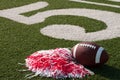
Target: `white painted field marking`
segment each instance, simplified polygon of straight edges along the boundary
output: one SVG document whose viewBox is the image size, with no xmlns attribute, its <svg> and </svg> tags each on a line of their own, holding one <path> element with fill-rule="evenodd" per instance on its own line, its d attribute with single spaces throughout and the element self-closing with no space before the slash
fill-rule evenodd
<svg viewBox="0 0 120 80">
<path fill-rule="evenodd" d="M 43 15 L 45 19 L 46 18 L 49 16 L 60 15 L 67 15 L 80 16 L 84 16 L 94 19 L 99 20 L 105 22 L 108 27 L 104 30 L 98 31 L 97 32 L 85 33 L 85 32 L 84 28 L 72 25 L 61 25 L 63 24 L 59 25 L 48 25 L 48 26 L 43 28 L 41 31 L 41 33 L 43 33 L 45 35 L 61 39 L 82 41 L 94 41 L 106 39 L 110 39 L 118 37 L 120 37 L 120 14 L 112 12 L 104 11 L 97 10 L 85 9 L 80 9 L 74 8 L 76 9 L 72 8 L 74 9 L 65 9 L 55 10 L 47 11 L 42 14 L 43 13 L 39 13 L 35 15 L 38 16 L 42 15 L 41 16 Z"/>
<path fill-rule="evenodd" d="M 120 0 L 108 0 L 111 1 L 116 2 L 120 2 Z"/>
<path fill-rule="evenodd" d="M 48 6 L 48 3 L 46 2 L 41 2 L 43 1 L 39 2 L 38 2 L 27 5 L 20 7 L 12 8 L 10 9 L 0 10 L 0 16 L 3 17 L 10 19 L 17 22 L 26 24 L 31 25 L 29 24 L 34 24 L 36 23 L 31 23 L 31 18 L 30 17 L 26 17 L 22 15 L 20 15 L 20 14 L 32 11 L 44 8 Z M 33 19 L 36 20 L 38 19 Z"/>
<path fill-rule="evenodd" d="M 92 4 L 96 5 L 105 6 L 117 8 L 120 8 L 120 6 L 109 4 L 101 3 L 93 2 L 82 0 L 69 0 L 71 1 L 84 3 Z M 113 1 L 115 0 L 111 0 Z"/>
<path fill-rule="evenodd" d="M 0 10 L 0 16 L 3 17 L 13 20 L 17 22 L 18 22 L 30 25 L 32 24 L 44 22 L 46 18 L 53 16 L 60 15 L 66 15 L 79 16 L 83 16 L 98 20 L 103 21 L 105 24 L 106 22 L 107 28 L 105 30 L 97 31 L 98 32 L 85 33 L 85 29 L 79 26 L 71 25 L 70 24 L 66 25 L 60 24 L 62 25 L 55 24 L 57 25 L 48 25 L 48 26 L 43 28 L 41 31 L 42 34 L 53 37 L 61 39 L 62 38 L 69 40 L 86 41 L 94 41 L 106 39 L 110 39 L 118 37 L 120 37 L 120 14 L 118 13 L 111 12 L 98 10 L 88 9 L 73 8 L 65 9 L 50 10 L 42 12 L 38 12 L 38 13 L 29 17 L 25 17 L 25 16 L 19 14 L 23 13 L 39 9 L 49 6 L 47 2 L 38 2 L 36 3 L 32 3 L 34 4 L 27 5 L 20 7 L 9 9 L 4 10 Z"/>
</svg>

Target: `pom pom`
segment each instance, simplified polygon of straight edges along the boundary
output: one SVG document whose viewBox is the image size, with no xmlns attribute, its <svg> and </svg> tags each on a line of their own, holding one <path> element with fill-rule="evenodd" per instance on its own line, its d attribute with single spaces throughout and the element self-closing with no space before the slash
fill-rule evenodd
<svg viewBox="0 0 120 80">
<path fill-rule="evenodd" d="M 52 50 L 54 49 L 48 50 L 44 50 L 38 51 L 32 54 L 25 59 L 26 63 L 26 67 L 29 68 L 27 69 L 35 73 L 35 75 L 37 75 L 47 77 L 52 77 L 57 79 L 60 78 L 82 78 L 86 76 L 87 75 L 93 75 L 93 72 L 90 71 L 83 66 L 79 64 L 80 65 L 75 64 L 75 63 L 70 50 L 66 48 L 55 48 L 57 49 Z"/>
</svg>

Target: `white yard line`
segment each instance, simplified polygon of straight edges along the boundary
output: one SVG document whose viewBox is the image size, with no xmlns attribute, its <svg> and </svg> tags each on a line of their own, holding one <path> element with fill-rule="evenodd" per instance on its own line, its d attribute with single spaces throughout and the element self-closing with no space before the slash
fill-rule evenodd
<svg viewBox="0 0 120 80">
<path fill-rule="evenodd" d="M 120 2 L 120 0 L 108 0 L 111 1 L 116 2 Z"/>
<path fill-rule="evenodd" d="M 69 0 L 71 1 L 84 3 L 97 5 L 104 6 L 112 7 L 116 8 L 120 8 L 120 6 L 116 5 L 109 4 L 101 3 L 93 2 L 82 0 Z"/>
</svg>

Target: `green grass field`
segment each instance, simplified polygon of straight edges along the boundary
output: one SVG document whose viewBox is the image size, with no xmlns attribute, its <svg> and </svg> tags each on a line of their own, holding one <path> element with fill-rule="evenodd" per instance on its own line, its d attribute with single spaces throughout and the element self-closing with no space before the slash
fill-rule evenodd
<svg viewBox="0 0 120 80">
<path fill-rule="evenodd" d="M 16 22 L 3 17 L 0 17 L 0 80 L 26 80 L 25 75 L 31 73 L 29 72 L 19 72 L 18 70 L 24 69 L 26 67 L 17 64 L 20 63 L 24 63 L 25 61 L 24 59 L 29 55 L 34 52 L 39 50 L 48 49 L 53 49 L 59 47 L 71 47 L 78 43 L 80 41 L 73 41 L 61 39 L 57 39 L 45 36 L 40 33 L 40 29 L 48 25 L 55 24 L 69 24 L 82 26 L 85 28 L 86 32 L 92 32 L 102 30 L 106 28 L 107 27 L 105 23 L 97 20 L 86 17 L 81 16 L 81 17 L 72 16 L 68 15 L 69 16 L 54 16 L 47 18 L 44 22 L 30 25 L 28 25 Z M 109 61 L 103 66 L 99 68 L 92 68 L 91 70 L 96 73 L 95 74 L 94 76 L 91 76 L 84 79 L 82 80 L 120 80 L 120 38 L 116 38 L 105 40 L 95 41 L 95 42 L 104 47 L 107 51 L 109 53 L 110 57 Z M 20 14 L 26 16 L 30 16 L 43 11 L 55 9 L 74 8 L 82 8 L 93 9 L 109 11 L 113 12 L 120 13 L 120 8 L 116 8 L 101 6 L 88 4 L 86 3 L 81 3 L 73 2 L 66 0 L 1 0 L 0 3 L 0 10 L 2 10 L 12 8 L 29 4 L 40 1 L 45 1 L 49 3 L 49 6 L 42 9 Z M 113 2 L 106 0 L 87 0 L 89 1 L 101 3 L 112 4 L 120 6 L 120 2 Z M 37 77 L 35 78 L 30 79 L 32 80 L 53 80 L 52 78 L 48 78 Z M 65 79 L 68 80 L 73 80 L 71 79 Z"/>
</svg>

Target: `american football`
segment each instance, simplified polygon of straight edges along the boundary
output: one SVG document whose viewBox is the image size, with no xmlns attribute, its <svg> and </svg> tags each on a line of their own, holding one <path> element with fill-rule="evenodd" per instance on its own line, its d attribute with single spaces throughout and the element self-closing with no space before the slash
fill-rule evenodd
<svg viewBox="0 0 120 80">
<path fill-rule="evenodd" d="M 102 65 L 107 62 L 109 58 L 108 54 L 105 50 L 104 48 L 93 42 L 82 42 L 77 44 L 72 48 L 72 52 L 73 56 L 77 62 L 78 62 L 83 65 L 93 67 L 94 65 L 94 67 Z"/>
<path fill-rule="evenodd" d="M 0 80 L 53 80 L 59 78 L 61 78 L 57 80 L 116 80 L 120 80 L 120 0 L 0 0 Z M 96 75 L 88 75 L 88 72 L 93 73 Z M 68 50 L 64 50 L 63 48 L 68 48 Z M 101 66 L 96 68 L 92 66 Z M 26 64 L 30 62 L 30 65 Z M 32 67 L 31 64 L 35 64 Z M 41 53 L 43 54 L 41 57 Z M 67 55 L 67 53 L 71 53 Z M 71 57 L 67 56 L 70 55 Z M 73 59 L 67 59 L 72 58 Z"/>
</svg>

